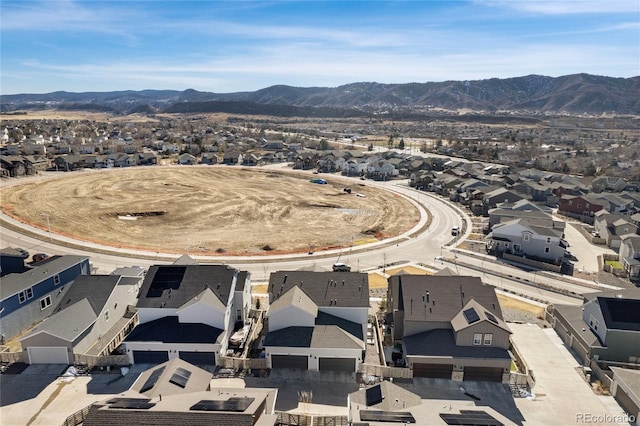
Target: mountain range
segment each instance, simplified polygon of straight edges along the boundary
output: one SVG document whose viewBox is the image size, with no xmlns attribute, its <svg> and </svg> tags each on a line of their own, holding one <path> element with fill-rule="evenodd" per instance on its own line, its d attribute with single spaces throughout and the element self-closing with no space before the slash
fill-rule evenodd
<svg viewBox="0 0 640 426">
<path fill-rule="evenodd" d="M 535 114 L 543 113 L 640 115 L 640 76 L 628 78 L 617 78 L 584 74 L 575 74 L 558 77 L 534 75 L 504 79 L 495 78 L 483 80 L 393 84 L 366 82 L 353 83 L 333 88 L 321 87 L 297 87 L 278 85 L 251 92 L 219 93 L 204 92 L 191 89 L 182 91 L 168 90 L 152 90 L 74 93 L 61 91 L 45 94 L 24 94 L 4 95 L 0 97 L 0 110 L 5 113 L 16 111 L 46 109 L 103 111 L 121 114 L 184 113 L 224 112 L 242 114 L 257 114 L 283 116 L 347 117 L 380 114 L 420 114 L 438 110 L 455 111 L 464 110 L 482 113 L 517 112 Z"/>
</svg>

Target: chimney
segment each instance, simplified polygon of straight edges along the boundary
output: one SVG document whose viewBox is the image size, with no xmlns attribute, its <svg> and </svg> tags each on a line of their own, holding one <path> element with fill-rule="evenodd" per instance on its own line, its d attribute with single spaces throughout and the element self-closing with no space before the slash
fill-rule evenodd
<svg viewBox="0 0 640 426">
<path fill-rule="evenodd" d="M 289 276 L 285 274 L 284 277 L 283 284 L 286 283 L 288 277 Z"/>
</svg>

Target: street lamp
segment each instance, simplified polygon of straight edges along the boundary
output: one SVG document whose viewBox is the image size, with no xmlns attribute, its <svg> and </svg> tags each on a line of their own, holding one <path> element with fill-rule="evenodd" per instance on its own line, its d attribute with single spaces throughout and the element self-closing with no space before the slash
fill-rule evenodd
<svg viewBox="0 0 640 426">
<path fill-rule="evenodd" d="M 49 236 L 49 240 L 52 241 L 52 237 L 50 223 L 50 217 L 49 213 L 41 213 L 41 216 L 46 216 L 47 222 L 48 232 Z"/>
</svg>

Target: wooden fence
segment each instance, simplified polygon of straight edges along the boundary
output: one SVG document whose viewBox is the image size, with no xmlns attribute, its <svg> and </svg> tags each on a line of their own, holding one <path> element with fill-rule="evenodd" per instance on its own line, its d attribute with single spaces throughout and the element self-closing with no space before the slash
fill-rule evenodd
<svg viewBox="0 0 640 426">
<path fill-rule="evenodd" d="M 26 351 L 14 352 L 10 352 L 8 347 L 4 346 L 0 346 L 0 362 L 4 363 L 8 363 L 10 364 L 18 362 L 28 362 L 28 356 Z"/>
<path fill-rule="evenodd" d="M 364 363 L 359 366 L 358 372 L 362 374 L 367 374 L 372 376 L 388 378 L 400 378 L 411 379 L 413 376 L 412 370 L 408 368 L 392 367 L 373 364 L 364 364 Z"/>
<path fill-rule="evenodd" d="M 285 426 L 349 426 L 348 416 L 319 416 L 304 414 L 296 414 L 285 412 L 276 411 L 275 413 L 277 417 L 276 425 Z"/>
<path fill-rule="evenodd" d="M 223 368 L 238 370 L 249 369 L 268 369 L 268 360 L 265 358 L 240 358 L 224 356 L 221 356 L 219 360 L 219 365 Z"/>
<path fill-rule="evenodd" d="M 82 354 L 74 354 L 74 364 L 82 364 L 86 365 L 90 368 L 96 367 L 117 366 L 128 366 L 131 364 L 127 355 L 116 355 L 98 356 Z"/>
<path fill-rule="evenodd" d="M 62 426 L 76 426 L 82 424 L 86 418 L 92 405 L 89 405 L 81 410 L 74 413 L 66 418 L 66 419 L 62 424 Z"/>
</svg>

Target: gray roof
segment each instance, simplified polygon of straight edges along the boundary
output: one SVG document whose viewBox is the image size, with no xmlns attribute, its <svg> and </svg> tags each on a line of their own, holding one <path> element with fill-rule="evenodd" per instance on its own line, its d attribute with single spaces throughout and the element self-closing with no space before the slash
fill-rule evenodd
<svg viewBox="0 0 640 426">
<path fill-rule="evenodd" d="M 300 287 L 318 307 L 338 306 L 343 307 L 369 307 L 369 287 L 367 274 L 355 272 L 319 272 L 297 271 L 279 271 L 271 274 L 268 289 L 271 304 L 290 290 L 294 286 Z"/>
<path fill-rule="evenodd" d="M 133 285 L 138 282 L 138 278 L 132 277 L 124 277 L 113 275 L 82 275 L 77 277 L 51 315 L 23 339 L 26 339 L 38 333 L 43 332 L 56 336 L 67 341 L 72 342 L 96 321 L 117 285 Z"/>
<path fill-rule="evenodd" d="M 626 234 L 628 235 L 621 236 L 621 241 L 622 239 L 623 244 L 628 244 L 633 251 L 640 251 L 640 236 L 631 234 Z"/>
<path fill-rule="evenodd" d="M 312 348 L 349 349 L 364 349 L 364 345 L 363 341 L 357 338 L 336 325 L 317 325 L 313 327 L 289 327 L 268 333 L 264 341 L 263 346 L 272 347 L 289 347 Z"/>
<path fill-rule="evenodd" d="M 227 305 L 232 287 L 236 280 L 237 270 L 225 265 L 199 265 L 188 264 L 184 265 L 155 265 L 150 268 L 141 287 L 137 308 L 178 308 L 200 294 L 205 288 L 209 288 L 219 298 L 223 305 Z"/>
<path fill-rule="evenodd" d="M 600 347 L 602 346 L 597 336 L 585 322 L 582 317 L 583 313 L 582 306 L 568 305 L 554 305 L 554 316 L 561 317 L 571 330 L 571 333 L 576 336 L 587 345 L 590 347 Z"/>
<path fill-rule="evenodd" d="M 54 276 L 68 269 L 73 266 L 89 259 L 87 256 L 64 255 L 62 256 L 53 256 L 39 263 L 31 269 L 22 273 L 10 274 L 2 277 L 0 289 L 2 299 L 6 299 L 27 288 L 44 281 L 49 278 Z"/>
<path fill-rule="evenodd" d="M 450 322 L 459 311 L 471 300 L 475 300 L 498 319 L 502 319 L 502 312 L 495 291 L 492 287 L 483 284 L 479 277 L 463 276 L 438 276 L 416 275 L 404 275 L 389 277 L 389 285 L 394 296 L 389 306 L 389 311 L 396 309 L 404 311 L 405 321 L 423 321 Z M 428 291 L 428 303 L 426 295 Z"/>
<path fill-rule="evenodd" d="M 349 394 L 351 405 L 358 405 L 372 409 L 387 411 L 400 410 L 423 404 L 420 396 L 409 391 L 389 381 L 383 381 L 379 383 Z M 367 406 L 367 401 L 366 394 L 368 389 L 375 388 L 377 385 L 380 389 L 380 393 L 383 399 L 379 403 Z"/>
<path fill-rule="evenodd" d="M 316 317 L 318 313 L 318 307 L 300 287 L 294 286 L 286 292 L 269 306 L 268 315 L 274 313 L 288 306 L 293 305 L 306 312 L 307 312 Z"/>
<path fill-rule="evenodd" d="M 609 367 L 614 374 L 614 382 L 620 382 L 626 384 L 628 388 L 632 390 L 635 394 L 636 401 L 640 400 L 640 370 L 634 370 L 618 367 Z"/>
<path fill-rule="evenodd" d="M 407 356 L 418 356 L 441 357 L 495 359 L 511 359 L 507 350 L 492 346 L 460 346 L 456 345 L 453 329 L 437 329 L 433 330 L 409 336 L 404 336 L 403 341 Z"/>
<path fill-rule="evenodd" d="M 451 322 L 453 329 L 457 332 L 470 326 L 478 321 L 485 321 L 493 323 L 497 327 L 511 333 L 509 328 L 505 321 L 490 314 L 487 309 L 476 301 L 472 299 L 455 315 Z M 478 318 L 476 321 L 471 322 L 466 318 L 465 313 L 470 309 L 474 311 Z"/>
<path fill-rule="evenodd" d="M 130 389 L 141 394 L 151 398 L 161 395 L 165 396 L 184 393 L 206 391 L 210 389 L 210 384 L 213 374 L 207 371 L 193 365 L 179 358 L 175 358 L 164 363 L 160 364 L 142 372 L 133 384 Z M 185 386 L 182 387 L 171 382 L 171 378 L 178 368 L 185 370 L 190 374 Z M 154 373 L 160 375 L 150 389 L 141 392 L 147 381 Z"/>
<path fill-rule="evenodd" d="M 142 324 L 137 325 L 134 329 L 125 339 L 125 341 L 140 342 L 188 343 L 218 343 L 218 339 L 222 334 L 223 330 L 201 323 L 180 323 L 177 316 L 169 316 Z"/>
</svg>

